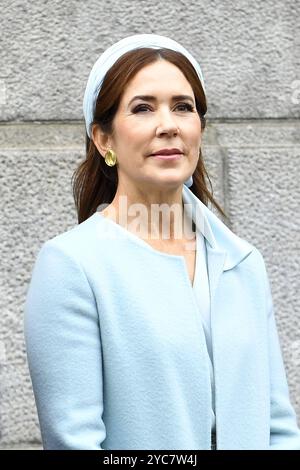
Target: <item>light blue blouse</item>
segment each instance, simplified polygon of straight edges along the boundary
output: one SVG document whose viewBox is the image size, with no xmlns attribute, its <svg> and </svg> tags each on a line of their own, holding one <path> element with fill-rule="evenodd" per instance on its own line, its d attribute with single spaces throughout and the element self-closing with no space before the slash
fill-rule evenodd
<svg viewBox="0 0 300 470">
<path fill-rule="evenodd" d="M 193 220 L 196 228 L 196 261 L 194 278 L 193 283 L 193 290 L 205 338 L 207 352 L 207 360 L 209 364 L 210 373 L 211 389 L 212 398 L 211 411 L 212 416 L 211 427 L 212 432 L 216 432 L 215 405 L 215 391 L 212 344 L 211 325 L 211 317 L 210 312 L 211 308 L 210 301 L 210 295 L 207 260 L 207 249 L 206 245 L 207 241 L 213 247 L 216 242 L 209 222 L 204 211 L 197 213 L 194 209 L 193 201 L 191 197 L 191 192 L 185 189 L 182 195 L 186 213 L 189 221 Z"/>
<path fill-rule="evenodd" d="M 205 336 L 207 349 L 209 360 L 211 382 L 212 394 L 212 431 L 216 431 L 215 408 L 214 385 L 213 357 L 212 350 L 211 332 L 210 309 L 209 284 L 207 270 L 207 257 L 205 239 L 203 233 L 197 229 L 196 232 L 196 261 L 195 274 L 193 284 L 193 288 L 200 315 Z"/>
</svg>

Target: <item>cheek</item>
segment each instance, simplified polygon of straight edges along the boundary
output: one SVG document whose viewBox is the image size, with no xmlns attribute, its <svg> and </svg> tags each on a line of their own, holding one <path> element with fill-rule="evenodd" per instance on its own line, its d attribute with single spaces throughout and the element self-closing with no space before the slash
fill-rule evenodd
<svg viewBox="0 0 300 470">
<path fill-rule="evenodd" d="M 200 118 L 199 119 L 197 122 L 197 126 L 195 126 L 195 140 L 197 143 L 198 148 L 201 144 L 202 140 L 202 132 Z"/>
<path fill-rule="evenodd" d="M 191 142 L 198 142 L 198 144 L 201 140 L 201 124 L 200 119 L 199 117 L 195 117 L 188 121 L 187 121 L 181 125 L 181 128 L 185 135 L 190 137 Z"/>
<path fill-rule="evenodd" d="M 140 143 L 145 141 L 146 136 L 149 134 L 149 130 L 147 130 L 147 126 L 144 124 L 138 124 L 130 122 L 122 125 L 119 129 L 119 139 L 122 143 L 129 147 L 133 148 L 135 147 L 139 147 Z"/>
<path fill-rule="evenodd" d="M 201 129 L 195 129 L 192 131 L 190 130 L 186 135 L 186 139 L 188 142 L 191 149 L 197 150 L 200 148 L 202 141 Z"/>
</svg>

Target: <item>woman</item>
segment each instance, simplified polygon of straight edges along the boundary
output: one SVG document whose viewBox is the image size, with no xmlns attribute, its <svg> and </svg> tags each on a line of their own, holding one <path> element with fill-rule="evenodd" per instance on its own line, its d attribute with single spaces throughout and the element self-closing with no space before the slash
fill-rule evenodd
<svg viewBox="0 0 300 470">
<path fill-rule="evenodd" d="M 171 39 L 150 33 L 126 37 L 109 47 L 100 57 L 91 70 L 84 97 L 84 111 L 87 135 L 87 157 L 74 174 L 74 195 L 78 212 L 78 225 L 44 243 L 35 263 L 25 305 L 25 334 L 29 367 L 35 396 L 44 449 L 300 449 L 300 433 L 290 399 L 274 316 L 270 286 L 264 261 L 258 249 L 233 233 L 207 206 L 209 201 L 225 215 L 206 187 L 206 173 L 201 152 L 201 140 L 205 125 L 206 104 L 204 84 L 200 66 L 188 51 Z"/>
</svg>

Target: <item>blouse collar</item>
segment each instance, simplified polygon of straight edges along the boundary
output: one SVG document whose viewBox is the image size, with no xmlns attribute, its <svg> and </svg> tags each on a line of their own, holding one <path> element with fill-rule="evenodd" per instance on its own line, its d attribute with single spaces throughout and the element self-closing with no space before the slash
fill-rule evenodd
<svg viewBox="0 0 300 470">
<path fill-rule="evenodd" d="M 203 235 L 210 246 L 210 248 L 216 252 L 223 252 L 226 256 L 223 270 L 231 269 L 237 265 L 254 250 L 254 246 L 249 243 L 235 234 L 196 196 L 194 194 L 186 185 L 183 185 L 183 202 L 188 213 L 193 219 L 197 228 Z"/>
</svg>

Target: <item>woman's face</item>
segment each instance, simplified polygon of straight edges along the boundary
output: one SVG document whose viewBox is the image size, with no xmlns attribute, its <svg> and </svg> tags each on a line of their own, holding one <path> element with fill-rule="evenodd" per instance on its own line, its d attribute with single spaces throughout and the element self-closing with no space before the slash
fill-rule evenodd
<svg viewBox="0 0 300 470">
<path fill-rule="evenodd" d="M 118 164 L 118 173 L 119 183 L 128 190 L 134 185 L 142 190 L 160 188 L 175 188 L 184 182 L 194 171 L 198 161 L 201 142 L 201 121 L 196 109 L 195 97 L 191 86 L 179 68 L 165 60 L 160 60 L 145 67 L 139 71 L 125 89 L 117 112 L 114 119 L 114 134 L 110 141 L 110 147 L 116 152 Z M 150 154 L 164 148 L 179 148 L 184 154 L 177 160 L 166 160 L 150 157 Z M 154 99 L 133 99 L 138 95 L 152 95 Z M 179 95 L 187 95 L 191 98 L 173 98 Z"/>
</svg>

